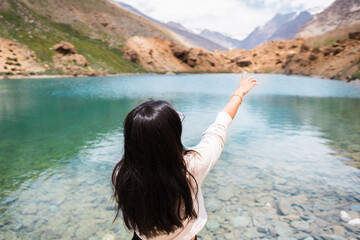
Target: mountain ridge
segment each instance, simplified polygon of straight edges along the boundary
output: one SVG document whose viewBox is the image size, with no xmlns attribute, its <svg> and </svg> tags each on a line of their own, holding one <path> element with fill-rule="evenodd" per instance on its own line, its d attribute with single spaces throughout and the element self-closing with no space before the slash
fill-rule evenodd
<svg viewBox="0 0 360 240">
<path fill-rule="evenodd" d="M 206 29 L 203 29 L 200 33 L 200 35 L 212 41 L 229 49 L 232 49 L 237 48 L 240 46 L 241 42 L 240 40 L 230 37 L 218 32 Z"/>
<path fill-rule="evenodd" d="M 356 0 L 337 0 L 328 7 L 308 21 L 299 31 L 296 35 L 297 38 L 309 37 L 321 34 L 335 29 L 341 27 L 355 24 L 360 22 L 360 1 Z"/>
<path fill-rule="evenodd" d="M 125 10 L 112 2 L 105 0 L 79 0 L 75 1 L 67 0 L 45 0 L 41 1 L 23 0 L 1 0 L 0 9 L 0 34 L 2 38 L 11 40 L 12 47 L 4 45 L 4 51 L 13 51 L 16 46 L 29 48 L 37 57 L 37 61 L 42 67 L 20 71 L 25 68 L 13 67 L 11 62 L 6 61 L 5 55 L 0 54 L 0 62 L 5 62 L 0 68 L 0 73 L 8 75 L 18 74 L 21 72 L 25 74 L 74 74 L 78 75 L 85 74 L 108 74 L 126 72 L 145 72 L 141 66 L 128 61 L 123 57 L 122 48 L 126 39 L 132 36 L 139 35 L 153 37 L 160 37 L 183 45 L 184 41 L 177 34 L 166 28 Z M 88 62 L 87 66 L 78 66 L 74 63 L 68 62 L 59 68 L 54 58 L 57 53 L 53 50 L 53 46 L 63 40 L 69 41 Z M 17 55 L 17 60 L 23 59 Z M 39 72 L 38 69 L 45 69 Z"/>
<path fill-rule="evenodd" d="M 118 1 L 114 2 L 118 4 L 127 10 L 139 15 L 154 22 L 167 28 L 185 38 L 187 42 L 188 42 L 195 47 L 201 47 L 211 51 L 216 50 L 226 50 L 226 48 L 210 40 L 199 35 L 184 27 L 179 23 L 173 22 L 169 22 L 165 23 L 148 16 L 132 6 L 126 3 Z"/>
<path fill-rule="evenodd" d="M 310 19 L 312 15 L 306 11 L 302 11 L 298 13 L 294 12 L 283 14 L 277 13 L 273 18 L 263 25 L 257 28 L 252 32 L 239 44 L 239 48 L 251 49 L 259 45 L 269 41 L 276 40 L 289 40 L 293 39 L 296 34 L 303 24 L 304 24 Z"/>
</svg>

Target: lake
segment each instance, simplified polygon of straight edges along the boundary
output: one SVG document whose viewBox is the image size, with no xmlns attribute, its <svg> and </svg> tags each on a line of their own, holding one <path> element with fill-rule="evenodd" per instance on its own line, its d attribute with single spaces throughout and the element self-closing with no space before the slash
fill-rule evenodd
<svg viewBox="0 0 360 240">
<path fill-rule="evenodd" d="M 201 135 L 212 122 L 235 90 L 240 78 L 239 74 L 201 74 L 197 75 L 148 75 L 84 78 L 0 80 L 0 239 L 115 239 L 129 239 L 132 234 L 126 231 L 121 221 L 112 222 L 114 215 L 114 204 L 111 199 L 110 177 L 113 166 L 121 158 L 123 139 L 123 121 L 127 113 L 138 104 L 148 98 L 168 100 L 179 111 L 186 114 L 184 125 L 183 142 L 186 147 L 192 147 L 200 141 Z M 256 74 L 259 84 L 246 96 L 230 128 L 223 153 L 202 187 L 209 220 L 199 235 L 199 239 L 284 239 L 325 238 L 330 235 L 345 239 L 356 239 L 360 233 L 360 228 L 346 223 L 351 219 L 358 218 L 360 214 L 360 86 L 344 82 L 293 76 Z M 344 221 L 339 217 L 340 211 L 346 211 L 350 218 Z"/>
</svg>

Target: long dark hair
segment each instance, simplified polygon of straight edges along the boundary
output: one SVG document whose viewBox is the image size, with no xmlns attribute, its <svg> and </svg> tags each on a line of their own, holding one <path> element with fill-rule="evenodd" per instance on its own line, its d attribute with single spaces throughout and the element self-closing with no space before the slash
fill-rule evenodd
<svg viewBox="0 0 360 240">
<path fill-rule="evenodd" d="M 124 122 L 124 154 L 122 158 L 116 165 L 112 174 L 113 196 L 117 204 L 115 221 L 121 210 L 125 224 L 128 229 L 137 231 L 148 238 L 165 232 L 168 234 L 183 226 L 183 220 L 198 218 L 193 204 L 192 191 L 198 192 L 198 185 L 193 175 L 187 170 L 184 157 L 188 152 L 181 143 L 182 125 L 178 112 L 167 101 L 160 101 L 150 100 L 133 109 L 127 116 Z"/>
</svg>

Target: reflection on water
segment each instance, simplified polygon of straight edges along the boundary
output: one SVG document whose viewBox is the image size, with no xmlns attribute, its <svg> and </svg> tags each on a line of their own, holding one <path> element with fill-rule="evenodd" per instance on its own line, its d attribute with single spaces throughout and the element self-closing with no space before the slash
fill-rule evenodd
<svg viewBox="0 0 360 240">
<path fill-rule="evenodd" d="M 284 126 L 298 130 L 307 127 L 315 127 L 320 134 L 322 138 L 328 140 L 328 144 L 333 148 L 337 150 L 338 153 L 349 158 L 345 160 L 349 164 L 360 168 L 360 150 L 359 146 L 360 124 L 357 119 L 360 115 L 359 98 L 330 97 L 330 98 L 303 97 L 293 96 L 295 97 L 283 96 L 264 96 L 255 98 L 251 103 L 254 107 L 256 112 L 260 112 L 261 116 L 265 118 L 271 128 L 278 129 L 284 128 Z"/>
<path fill-rule="evenodd" d="M 198 143 L 203 132 L 226 102 L 237 84 L 239 76 L 235 74 L 213 75 L 137 76 L 72 79 L 6 80 L 0 83 L 0 239 L 75 239 L 99 239 L 104 238 L 128 239 L 131 234 L 125 230 L 120 221 L 112 224 L 114 209 L 111 200 L 110 176 L 112 168 L 122 154 L 122 122 L 129 110 L 146 98 L 164 99 L 170 102 L 179 110 L 187 115 L 184 125 L 183 143 L 189 147 Z M 356 238 L 360 230 L 339 219 L 339 212 L 345 210 L 353 219 L 360 215 L 360 123 L 360 87 L 342 82 L 276 75 L 257 75 L 260 85 L 245 99 L 230 129 L 224 152 L 203 186 L 209 218 L 207 225 L 200 234 L 200 239 L 248 239 L 290 237 L 301 239 L 310 236 L 317 238 L 334 235 L 341 239 Z"/>
</svg>

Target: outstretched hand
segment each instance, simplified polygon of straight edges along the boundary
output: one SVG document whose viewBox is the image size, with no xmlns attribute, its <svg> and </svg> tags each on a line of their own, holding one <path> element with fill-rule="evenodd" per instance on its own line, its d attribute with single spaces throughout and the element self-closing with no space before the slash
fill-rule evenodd
<svg viewBox="0 0 360 240">
<path fill-rule="evenodd" d="M 244 72 L 241 78 L 241 80 L 238 86 L 238 87 L 230 100 L 223 109 L 222 111 L 228 113 L 229 116 L 233 119 L 235 116 L 240 104 L 241 104 L 243 96 L 247 94 L 252 88 L 254 86 L 260 84 L 252 77 L 250 77 L 246 79 L 246 72 Z"/>
<path fill-rule="evenodd" d="M 256 79 L 253 78 L 255 77 L 250 77 L 246 79 L 245 80 L 247 72 L 245 70 L 242 76 L 239 84 L 237 90 L 236 88 L 235 94 L 238 94 L 242 96 L 246 95 L 252 88 L 254 86 L 259 84 Z"/>
</svg>

